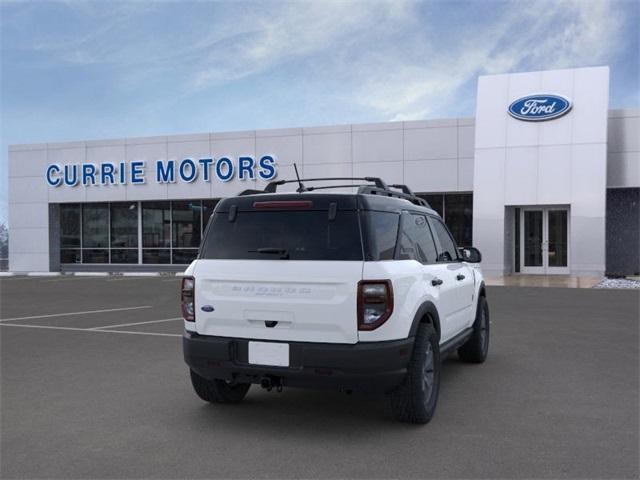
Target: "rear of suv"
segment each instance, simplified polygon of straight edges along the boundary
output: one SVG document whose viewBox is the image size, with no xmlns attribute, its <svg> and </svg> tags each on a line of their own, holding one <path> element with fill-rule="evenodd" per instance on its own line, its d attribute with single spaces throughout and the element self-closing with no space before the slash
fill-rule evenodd
<svg viewBox="0 0 640 480">
<path fill-rule="evenodd" d="M 221 200 L 210 220 L 197 259 L 188 267 L 182 281 L 182 308 L 185 324 L 183 346 L 194 389 L 203 400 L 215 403 L 241 402 L 252 383 L 267 388 L 300 387 L 325 388 L 386 394 L 396 419 L 416 423 L 427 423 L 433 415 L 438 397 L 441 357 L 457 349 L 460 359 L 481 364 L 487 356 L 489 336 L 489 314 L 477 250 L 470 248 L 458 249 L 447 227 L 434 210 L 404 186 L 388 186 L 380 179 L 367 177 L 363 179 L 313 179 L 300 181 L 297 193 L 275 193 L 278 186 L 288 182 L 273 182 L 262 192 L 251 191 L 247 194 Z M 365 180 L 356 193 L 316 193 L 321 187 L 305 187 L 303 183 L 315 180 Z"/>
</svg>

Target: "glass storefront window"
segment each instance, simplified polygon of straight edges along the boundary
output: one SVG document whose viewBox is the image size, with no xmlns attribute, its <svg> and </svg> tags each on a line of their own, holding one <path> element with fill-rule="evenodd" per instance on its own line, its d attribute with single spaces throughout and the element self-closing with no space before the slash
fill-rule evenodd
<svg viewBox="0 0 640 480">
<path fill-rule="evenodd" d="M 442 218 L 443 216 L 444 194 L 422 194 L 418 196 L 427 201 L 433 210 L 435 210 Z"/>
<path fill-rule="evenodd" d="M 109 227 L 109 210 L 107 204 L 84 204 L 82 210 L 82 248 L 89 248 L 94 247 L 109 248 L 109 243 L 108 233 Z"/>
<path fill-rule="evenodd" d="M 138 264 L 138 249 L 111 249 L 111 263 L 118 264 Z"/>
<path fill-rule="evenodd" d="M 63 249 L 67 248 L 80 247 L 81 243 L 81 227 L 80 204 L 64 204 L 60 206 L 60 247 Z"/>
<path fill-rule="evenodd" d="M 200 244 L 201 234 L 201 209 L 202 205 L 200 201 L 183 201 L 175 202 L 172 202 L 172 225 L 173 241 L 172 246 L 174 249 L 187 247 L 198 248 Z"/>
<path fill-rule="evenodd" d="M 170 247 L 171 241 L 171 225 L 170 202 L 144 202 L 142 205 L 142 239 L 143 247 Z"/>
<path fill-rule="evenodd" d="M 456 242 L 460 246 L 472 246 L 472 226 L 473 204 L 473 193 L 435 193 L 433 194 L 418 194 L 418 196 L 426 200 L 431 206 L 443 219 L 450 230 Z"/>
<path fill-rule="evenodd" d="M 110 232 L 111 236 L 111 248 L 137 248 L 138 244 L 138 207 L 136 202 L 128 202 L 124 203 L 114 203 L 110 204 L 111 212 L 110 218 L 111 224 Z"/>
<path fill-rule="evenodd" d="M 60 262 L 66 264 L 75 263 L 98 264 L 188 264 L 196 258 L 204 229 L 219 200 L 215 199 L 202 200 L 133 202 L 66 204 L 60 204 Z M 142 225 L 142 233 L 137 229 L 140 221 Z M 139 233 L 142 239 L 140 246 Z"/>
<path fill-rule="evenodd" d="M 189 248 L 191 249 L 172 249 L 172 263 L 177 264 L 188 264 L 192 262 L 196 257 L 198 253 L 198 249 Z"/>
<path fill-rule="evenodd" d="M 462 247 L 472 246 L 472 225 L 473 203 L 473 198 L 472 194 L 466 194 L 445 194 L 445 222 L 449 228 L 457 244 Z"/>
<path fill-rule="evenodd" d="M 170 249 L 143 249 L 143 260 L 142 258 L 144 264 L 170 264 Z"/>
<path fill-rule="evenodd" d="M 61 249 L 60 254 L 60 263 L 81 263 L 81 253 L 80 249 Z"/>
<path fill-rule="evenodd" d="M 203 235 L 206 228 L 209 220 L 211 216 L 214 211 L 217 204 L 218 204 L 219 200 L 213 199 L 215 200 L 203 200 L 202 205 L 203 205 L 202 210 L 202 215 L 203 219 L 202 223 L 203 227 Z"/>
<path fill-rule="evenodd" d="M 109 249 L 82 249 L 82 263 L 89 263 L 93 264 L 98 263 L 109 263 Z"/>
</svg>

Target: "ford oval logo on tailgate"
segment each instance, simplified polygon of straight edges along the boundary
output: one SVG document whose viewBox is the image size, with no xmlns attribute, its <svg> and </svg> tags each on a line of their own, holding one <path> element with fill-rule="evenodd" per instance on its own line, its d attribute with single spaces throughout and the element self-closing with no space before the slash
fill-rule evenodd
<svg viewBox="0 0 640 480">
<path fill-rule="evenodd" d="M 520 98 L 511 103 L 508 109 L 510 115 L 517 119 L 527 121 L 543 121 L 561 117 L 570 111 L 572 107 L 571 101 L 567 98 L 559 95 L 549 94 L 540 94 L 536 95 L 531 95 Z"/>
</svg>

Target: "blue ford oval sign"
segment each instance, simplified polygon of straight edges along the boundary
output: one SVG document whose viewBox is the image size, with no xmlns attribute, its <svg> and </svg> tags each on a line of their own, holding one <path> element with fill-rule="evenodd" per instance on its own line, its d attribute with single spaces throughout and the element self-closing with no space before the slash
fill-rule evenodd
<svg viewBox="0 0 640 480">
<path fill-rule="evenodd" d="M 531 95 L 520 98 L 511 103 L 508 109 L 510 115 L 517 119 L 527 121 L 541 121 L 548 120 L 560 117 L 569 112 L 572 107 L 571 101 L 567 98 L 559 95 L 547 94 L 539 94 L 537 95 Z"/>
</svg>

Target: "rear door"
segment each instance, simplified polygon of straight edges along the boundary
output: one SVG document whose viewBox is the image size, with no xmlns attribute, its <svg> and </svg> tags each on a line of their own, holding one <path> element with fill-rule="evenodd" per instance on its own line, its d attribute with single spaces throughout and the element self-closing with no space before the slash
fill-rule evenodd
<svg viewBox="0 0 640 480">
<path fill-rule="evenodd" d="M 455 275 L 445 264 L 437 261 L 438 254 L 435 242 L 427 220 L 427 216 L 423 214 L 405 212 L 403 216 L 400 246 L 399 259 L 414 259 L 422 264 L 423 278 L 427 289 L 430 290 L 437 302 L 437 307 L 440 315 L 441 337 L 441 343 L 452 337 L 455 328 L 455 318 L 458 313 L 458 304 Z"/>
<path fill-rule="evenodd" d="M 465 263 L 460 260 L 457 247 L 448 229 L 439 218 L 429 217 L 429 220 L 436 243 L 438 251 L 437 263 L 444 266 L 450 275 L 450 280 L 455 291 L 456 306 L 452 315 L 452 320 L 451 324 L 454 335 L 460 332 L 469 326 L 473 319 L 473 311 L 474 277 L 472 269 Z"/>
<path fill-rule="evenodd" d="M 358 215 L 356 210 L 339 210 L 337 202 L 304 201 L 290 204 L 280 201 L 253 202 L 254 207 L 215 213 L 208 230 L 195 271 L 196 285 L 196 331 L 205 335 L 272 340 L 337 343 L 357 343 L 357 284 L 362 278 L 363 255 Z"/>
</svg>

